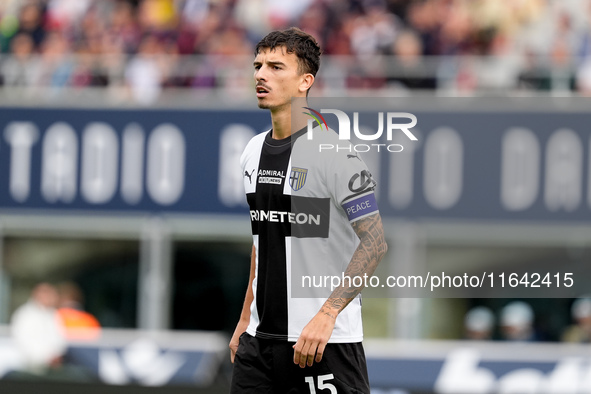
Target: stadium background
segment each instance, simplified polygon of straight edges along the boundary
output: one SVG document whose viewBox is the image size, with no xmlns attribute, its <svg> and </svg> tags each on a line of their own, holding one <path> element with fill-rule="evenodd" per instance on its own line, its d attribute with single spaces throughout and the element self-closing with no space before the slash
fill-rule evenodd
<svg viewBox="0 0 591 394">
<path fill-rule="evenodd" d="M 242 175 L 235 170 L 240 151 L 250 136 L 269 128 L 268 114 L 257 109 L 253 95 L 252 56 L 253 46 L 269 30 L 296 25 L 318 37 L 325 53 L 313 95 L 328 97 L 397 97 L 418 116 L 421 141 L 408 161 L 381 156 L 375 165 L 390 251 L 380 268 L 382 273 L 528 271 L 560 265 L 572 270 L 582 289 L 589 288 L 589 259 L 591 194 L 587 95 L 591 88 L 591 6 L 588 1 L 497 0 L 339 1 L 186 0 L 100 1 L 82 0 L 4 1 L 0 5 L 0 131 L 0 374 L 6 390 L 80 390 L 80 383 L 22 381 L 9 377 L 17 359 L 8 326 L 12 312 L 27 299 L 33 286 L 40 281 L 75 281 L 85 293 L 85 308 L 96 316 L 104 328 L 99 342 L 72 342 L 72 361 L 95 373 L 97 380 L 85 384 L 84 390 L 141 391 L 141 386 L 164 386 L 162 390 L 224 392 L 229 376 L 227 341 L 238 318 L 247 281 L 250 245 L 249 224 L 241 189 Z M 562 333 L 572 324 L 571 307 L 575 294 L 537 299 L 509 292 L 488 298 L 400 298 L 386 292 L 364 299 L 364 317 L 370 373 L 376 393 L 423 392 L 493 392 L 523 385 L 533 392 L 591 392 L 589 345 L 561 344 Z M 465 341 L 464 316 L 473 306 L 488 306 L 498 317 L 505 305 L 519 297 L 533 307 L 538 342 L 517 344 L 504 341 L 497 323 L 492 341 Z M 527 197 L 503 187 L 507 132 L 517 128 L 529 130 L 523 148 L 538 164 L 511 189 L 525 188 Z M 428 157 L 439 157 L 448 169 L 442 178 Z M 69 148 L 60 151 L 54 143 L 62 137 Z M 552 155 L 554 145 L 567 150 L 557 157 Z M 93 157 L 93 141 L 105 146 Z"/>
</svg>

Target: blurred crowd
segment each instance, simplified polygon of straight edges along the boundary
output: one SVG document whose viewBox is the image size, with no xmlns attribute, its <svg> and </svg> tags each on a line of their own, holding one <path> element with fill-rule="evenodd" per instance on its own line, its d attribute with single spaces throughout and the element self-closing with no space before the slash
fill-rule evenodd
<svg viewBox="0 0 591 394">
<path fill-rule="evenodd" d="M 539 325 L 533 308 L 529 303 L 522 301 L 511 301 L 500 310 L 498 318 L 491 309 L 485 306 L 478 306 L 469 310 L 464 317 L 464 338 L 472 340 L 486 340 L 497 339 L 509 341 L 530 342 L 550 341 L 548 334 Z M 570 316 L 572 324 L 566 327 L 557 339 L 563 342 L 578 343 L 591 343 L 591 297 L 585 296 L 573 300 L 570 310 Z"/>
<path fill-rule="evenodd" d="M 205 0 L 1 0 L 0 5 L 0 47 L 3 55 L 0 64 L 0 82 L 6 86 L 83 87 L 125 87 L 131 96 L 141 102 L 151 103 L 166 87 L 224 88 L 239 92 L 250 85 L 250 60 L 255 43 L 272 29 L 297 26 L 317 37 L 330 65 L 323 68 L 318 83 L 321 89 L 453 89 L 466 92 L 481 90 L 539 90 L 591 92 L 591 6 L 588 0 Z"/>
</svg>

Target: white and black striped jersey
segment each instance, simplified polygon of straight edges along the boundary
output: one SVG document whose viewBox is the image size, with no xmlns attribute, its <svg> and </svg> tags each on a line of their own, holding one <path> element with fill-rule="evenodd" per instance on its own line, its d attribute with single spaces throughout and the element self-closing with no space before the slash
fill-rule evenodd
<svg viewBox="0 0 591 394">
<path fill-rule="evenodd" d="M 256 249 L 256 274 L 253 283 L 254 300 L 251 306 L 250 322 L 247 332 L 255 337 L 296 341 L 304 327 L 319 310 L 331 291 L 331 283 L 318 284 L 318 276 L 341 276 L 349 263 L 359 241 L 350 223 L 378 211 L 373 191 L 375 184 L 365 164 L 356 153 L 344 149 L 319 152 L 320 144 L 344 144 L 333 131 L 321 130 L 317 127 L 311 140 L 304 129 L 283 140 L 271 139 L 271 130 L 255 136 L 248 144 L 241 158 L 241 163 L 252 228 L 254 245 Z M 363 336 L 361 317 L 361 299 L 359 295 L 339 314 L 329 343 L 361 342 Z M 305 281 L 306 275 L 314 280 Z"/>
</svg>

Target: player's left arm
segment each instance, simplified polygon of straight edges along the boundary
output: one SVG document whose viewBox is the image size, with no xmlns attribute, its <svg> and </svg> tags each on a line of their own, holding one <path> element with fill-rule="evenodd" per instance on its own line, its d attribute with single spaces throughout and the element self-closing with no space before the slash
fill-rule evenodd
<svg viewBox="0 0 591 394">
<path fill-rule="evenodd" d="M 304 328 L 294 347 L 294 363 L 303 368 L 307 365 L 312 367 L 314 360 L 320 363 L 326 346 L 334 328 L 337 315 L 362 291 L 363 287 L 357 287 L 350 283 L 343 283 L 335 289 L 320 310 Z M 358 276 L 362 277 L 366 274 L 371 276 L 386 253 L 388 248 L 385 240 L 382 222 L 379 211 L 357 220 L 352 223 L 352 227 L 360 239 L 360 242 L 351 259 L 343 275 L 351 277 Z M 344 286 L 347 284 L 352 286 Z"/>
</svg>

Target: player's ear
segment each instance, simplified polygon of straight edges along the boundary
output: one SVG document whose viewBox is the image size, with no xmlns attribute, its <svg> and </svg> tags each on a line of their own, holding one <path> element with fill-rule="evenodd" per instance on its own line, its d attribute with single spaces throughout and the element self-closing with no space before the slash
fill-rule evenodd
<svg viewBox="0 0 591 394">
<path fill-rule="evenodd" d="M 300 93 L 304 93 L 313 85 L 315 78 L 312 74 L 308 73 L 306 73 L 302 75 L 302 76 L 299 88 Z"/>
</svg>

